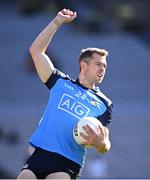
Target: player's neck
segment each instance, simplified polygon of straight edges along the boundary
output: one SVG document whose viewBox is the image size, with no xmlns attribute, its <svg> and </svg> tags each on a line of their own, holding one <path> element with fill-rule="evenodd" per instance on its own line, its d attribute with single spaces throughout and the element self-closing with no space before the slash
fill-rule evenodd
<svg viewBox="0 0 150 180">
<path fill-rule="evenodd" d="M 91 82 L 85 78 L 80 75 L 79 76 L 79 80 L 80 84 L 81 84 L 87 88 L 91 89 L 95 88 L 95 84 Z"/>
</svg>

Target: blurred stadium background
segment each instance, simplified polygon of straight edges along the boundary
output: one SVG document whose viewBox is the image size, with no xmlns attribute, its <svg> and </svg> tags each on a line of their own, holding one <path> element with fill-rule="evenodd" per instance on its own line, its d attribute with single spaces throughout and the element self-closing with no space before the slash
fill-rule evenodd
<svg viewBox="0 0 150 180">
<path fill-rule="evenodd" d="M 77 1 L 67 0 L 0 0 L 0 179 L 16 178 L 22 166 L 28 155 L 28 139 L 35 128 L 40 118 L 47 103 L 48 94 L 48 90 L 40 81 L 36 73 L 30 56 L 28 50 L 31 44 L 40 31 L 46 26 L 55 15 L 57 11 L 65 7 L 77 11 L 78 17 L 73 23 L 62 27 L 55 36 L 47 52 L 52 59 L 56 67 L 69 74 L 72 78 L 76 78 L 78 71 L 78 60 L 80 49 L 91 46 L 106 48 L 110 53 L 108 61 L 108 70 L 101 88 L 112 100 L 114 104 L 114 109 L 112 122 L 110 126 L 111 132 L 112 149 L 109 153 L 102 155 L 98 154 L 93 150 L 89 149 L 86 166 L 81 178 L 111 178 L 115 179 L 120 178 L 135 178 L 150 179 L 150 9 L 150 1 L 146 0 L 88 0 Z"/>
</svg>

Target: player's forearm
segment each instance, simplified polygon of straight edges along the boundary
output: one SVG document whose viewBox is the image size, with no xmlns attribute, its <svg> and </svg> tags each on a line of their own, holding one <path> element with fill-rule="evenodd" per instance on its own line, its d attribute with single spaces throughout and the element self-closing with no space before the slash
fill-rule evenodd
<svg viewBox="0 0 150 180">
<path fill-rule="evenodd" d="M 109 151 L 111 147 L 111 143 L 109 139 L 108 139 L 104 141 L 101 145 L 96 148 L 97 151 L 101 153 L 105 153 Z"/>
<path fill-rule="evenodd" d="M 33 53 L 35 52 L 37 55 L 37 53 L 41 53 L 45 52 L 48 46 L 51 41 L 53 36 L 59 27 L 61 26 L 62 22 L 60 21 L 59 20 L 56 16 L 48 25 L 38 36 L 32 44 L 30 48 L 30 52 Z"/>
</svg>

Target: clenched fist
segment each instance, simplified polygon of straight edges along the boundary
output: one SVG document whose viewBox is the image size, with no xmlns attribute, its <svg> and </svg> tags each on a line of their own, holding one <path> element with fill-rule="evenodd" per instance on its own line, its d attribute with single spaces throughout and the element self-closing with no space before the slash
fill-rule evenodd
<svg viewBox="0 0 150 180">
<path fill-rule="evenodd" d="M 54 19 L 54 23 L 57 25 L 61 25 L 63 23 L 69 23 L 74 20 L 77 16 L 76 12 L 74 12 L 68 9 L 64 9 L 60 11 L 59 11 L 57 15 Z"/>
</svg>

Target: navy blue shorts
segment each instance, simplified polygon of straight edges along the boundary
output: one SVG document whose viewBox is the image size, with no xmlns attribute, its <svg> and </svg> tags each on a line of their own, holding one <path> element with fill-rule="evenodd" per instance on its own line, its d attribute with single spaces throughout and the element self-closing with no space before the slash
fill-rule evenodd
<svg viewBox="0 0 150 180">
<path fill-rule="evenodd" d="M 64 172 L 70 175 L 71 179 L 75 179 L 79 176 L 81 168 L 82 167 L 78 164 L 57 153 L 51 152 L 48 151 L 40 148 L 36 148 L 32 155 L 29 158 L 26 162 L 22 169 L 22 170 L 27 169 L 31 170 L 35 175 L 38 179 L 45 179 L 48 174 L 59 172 Z"/>
</svg>

